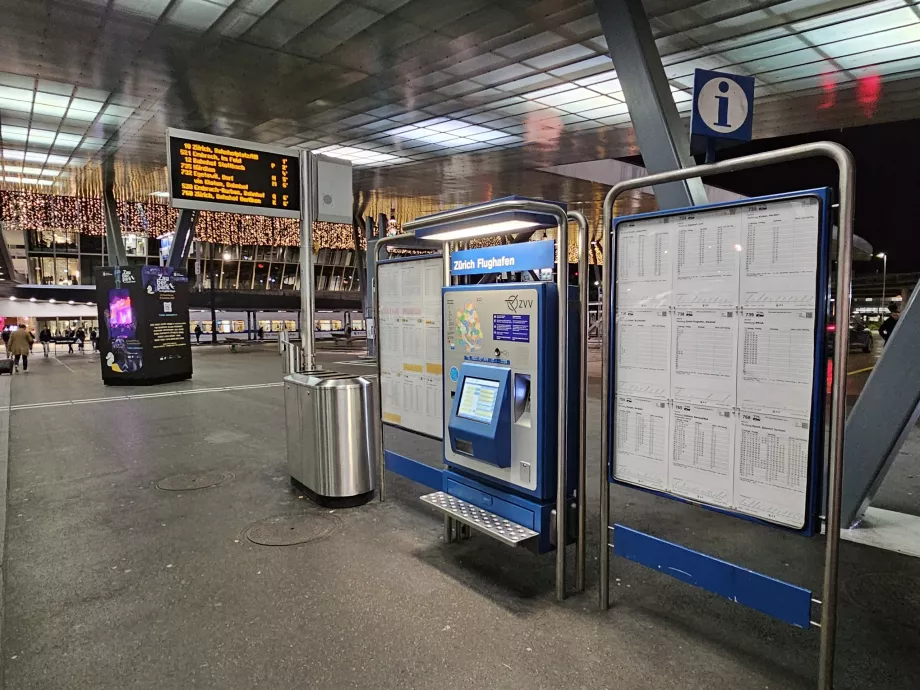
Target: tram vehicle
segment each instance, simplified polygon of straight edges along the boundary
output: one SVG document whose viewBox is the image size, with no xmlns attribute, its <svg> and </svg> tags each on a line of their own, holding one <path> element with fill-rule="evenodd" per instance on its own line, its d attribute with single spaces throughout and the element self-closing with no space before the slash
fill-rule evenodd
<svg viewBox="0 0 920 690">
<path fill-rule="evenodd" d="M 218 341 L 229 339 L 246 339 L 257 334 L 260 326 L 263 330 L 265 340 L 275 340 L 282 330 L 292 331 L 299 335 L 299 312 L 290 310 L 284 311 L 257 311 L 253 312 L 241 311 L 217 310 L 216 314 Z M 366 338 L 366 328 L 364 316 L 360 311 L 346 311 L 316 310 L 314 322 L 314 333 L 317 341 L 327 340 L 331 341 L 337 337 Z M 190 309 L 190 330 L 194 331 L 196 325 L 200 325 L 203 332 L 202 338 L 210 339 L 212 325 L 210 309 Z"/>
</svg>

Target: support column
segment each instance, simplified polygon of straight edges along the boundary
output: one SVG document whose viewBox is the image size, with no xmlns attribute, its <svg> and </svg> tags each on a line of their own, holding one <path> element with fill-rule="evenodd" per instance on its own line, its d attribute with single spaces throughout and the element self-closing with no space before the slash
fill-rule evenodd
<svg viewBox="0 0 920 690">
<path fill-rule="evenodd" d="M 181 268 L 186 265 L 194 239 L 194 229 L 200 211 L 184 209 L 180 211 L 175 233 L 166 266 L 173 268 Z"/>
<path fill-rule="evenodd" d="M 313 225 L 316 215 L 317 201 L 316 197 L 318 170 L 316 157 L 308 151 L 301 151 L 300 158 L 301 186 L 301 209 L 302 207 L 300 264 L 301 280 L 301 341 L 305 370 L 309 371 L 315 369 L 314 311 L 315 307 L 315 287 L 313 253 Z"/>
<path fill-rule="evenodd" d="M 365 233 L 367 248 L 365 255 L 366 263 L 366 270 L 363 277 L 362 288 L 364 295 L 364 312 L 367 348 L 367 357 L 377 357 L 377 330 L 380 326 L 375 323 L 373 329 L 367 327 L 368 321 L 373 322 L 375 312 L 373 282 L 376 271 L 376 245 L 378 234 L 375 228 L 373 218 L 369 216 L 364 219 Z"/>
<path fill-rule="evenodd" d="M 690 155 L 689 138 L 673 100 L 658 50 L 653 39 L 648 18 L 640 0 L 595 0 L 595 4 L 615 69 L 623 89 L 629 113 L 646 169 L 652 174 L 687 168 L 694 165 Z M 654 186 L 659 209 L 678 208 L 706 204 L 707 199 L 702 182 L 698 177 Z"/>
<path fill-rule="evenodd" d="M 117 213 L 117 206 L 114 194 L 114 162 L 111 156 L 103 162 L 103 199 L 105 218 L 106 237 L 108 261 L 111 266 L 124 266 L 128 264 L 120 226 L 120 222 Z"/>
</svg>

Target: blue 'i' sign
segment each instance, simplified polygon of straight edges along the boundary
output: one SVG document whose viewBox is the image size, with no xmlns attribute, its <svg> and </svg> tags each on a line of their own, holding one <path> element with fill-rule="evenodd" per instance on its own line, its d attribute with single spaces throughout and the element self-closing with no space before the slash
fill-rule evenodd
<svg viewBox="0 0 920 690">
<path fill-rule="evenodd" d="M 729 126 L 728 117 L 729 98 L 726 96 L 717 96 L 718 106 L 718 117 L 716 125 L 725 127 Z M 729 88 L 729 85 L 727 81 L 721 81 L 718 85 L 719 91 L 724 94 L 728 92 Z"/>
</svg>

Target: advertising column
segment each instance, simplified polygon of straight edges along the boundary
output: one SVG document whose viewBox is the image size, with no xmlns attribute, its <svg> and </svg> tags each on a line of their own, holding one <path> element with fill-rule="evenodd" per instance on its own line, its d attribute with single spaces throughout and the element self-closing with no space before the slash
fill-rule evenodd
<svg viewBox="0 0 920 690">
<path fill-rule="evenodd" d="M 109 385 L 146 385 L 190 378 L 193 373 L 190 346 L 188 302 L 188 278 L 184 271 L 167 267 L 143 266 L 139 267 L 105 267 L 96 271 L 96 286 L 99 317 L 99 349 L 103 382 Z"/>
</svg>

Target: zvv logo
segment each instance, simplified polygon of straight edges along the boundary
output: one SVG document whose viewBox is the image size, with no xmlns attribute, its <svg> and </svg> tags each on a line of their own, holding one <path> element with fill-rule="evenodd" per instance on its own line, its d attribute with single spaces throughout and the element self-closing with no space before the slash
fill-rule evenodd
<svg viewBox="0 0 920 690">
<path fill-rule="evenodd" d="M 519 308 L 522 309 L 529 309 L 533 307 L 533 299 L 526 300 L 524 299 L 520 299 L 517 295 L 513 295 L 505 300 L 509 310 L 514 313 L 517 313 Z"/>
</svg>

